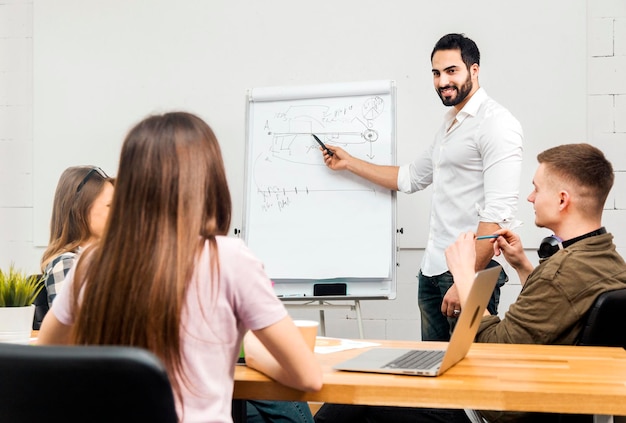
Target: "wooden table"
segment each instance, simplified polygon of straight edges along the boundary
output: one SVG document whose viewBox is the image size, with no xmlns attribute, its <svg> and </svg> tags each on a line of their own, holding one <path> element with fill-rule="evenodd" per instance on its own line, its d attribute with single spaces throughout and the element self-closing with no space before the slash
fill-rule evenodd
<svg viewBox="0 0 626 423">
<path fill-rule="evenodd" d="M 365 349 L 356 349 L 327 354 L 316 354 L 324 370 L 324 385 L 321 391 L 314 393 L 304 393 L 288 388 L 245 366 L 237 366 L 235 373 L 234 399 L 290 400 L 396 406 L 482 409 L 608 415 L 626 415 L 626 351 L 622 348 L 501 344 L 476 344 L 471 347 L 467 357 L 439 377 L 402 376 L 348 372 L 331 370 L 333 364 L 358 354 Z M 373 341 L 385 346 L 408 348 L 424 346 L 423 342 L 393 341 Z M 609 417 L 597 421 L 612 421 Z"/>
<path fill-rule="evenodd" d="M 626 352 L 623 348 L 502 344 L 486 344 L 474 343 L 465 359 L 438 377 L 402 376 L 334 371 L 332 365 L 358 354 L 366 349 L 355 349 L 329 354 L 315 354 L 324 371 L 324 385 L 321 391 L 314 393 L 305 393 L 288 388 L 245 366 L 236 366 L 234 399 L 289 400 L 417 407 L 486 409 L 497 410 L 597 414 L 596 421 L 612 421 L 598 416 L 626 416 Z M 441 344 L 404 341 L 374 341 L 386 347 L 412 348 Z"/>
</svg>

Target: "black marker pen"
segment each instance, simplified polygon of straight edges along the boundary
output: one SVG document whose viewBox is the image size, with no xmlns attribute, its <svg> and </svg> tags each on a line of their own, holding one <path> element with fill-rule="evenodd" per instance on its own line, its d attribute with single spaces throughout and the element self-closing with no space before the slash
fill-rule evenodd
<svg viewBox="0 0 626 423">
<path fill-rule="evenodd" d="M 311 134 L 321 147 L 326 151 L 329 156 L 333 156 L 333 152 L 327 148 L 327 147 L 315 134 Z"/>
</svg>

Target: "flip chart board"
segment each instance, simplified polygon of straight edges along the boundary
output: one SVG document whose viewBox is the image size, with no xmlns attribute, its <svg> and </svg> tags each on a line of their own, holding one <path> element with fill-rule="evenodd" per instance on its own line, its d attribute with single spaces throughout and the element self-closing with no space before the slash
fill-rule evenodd
<svg viewBox="0 0 626 423">
<path fill-rule="evenodd" d="M 373 163 L 387 165 L 395 164 L 395 83 L 391 81 L 367 81 L 303 86 L 253 88 L 249 91 L 248 100 L 243 237 L 253 252 L 261 258 L 279 296 L 309 297 L 314 295 L 314 285 L 333 282 L 346 285 L 346 299 L 358 297 L 395 297 L 396 238 L 396 197 L 394 192 L 376 185 L 345 171 L 333 171 L 325 165 L 320 147 L 312 135 L 317 135 L 328 147 L 339 146 L 354 156 Z"/>
</svg>

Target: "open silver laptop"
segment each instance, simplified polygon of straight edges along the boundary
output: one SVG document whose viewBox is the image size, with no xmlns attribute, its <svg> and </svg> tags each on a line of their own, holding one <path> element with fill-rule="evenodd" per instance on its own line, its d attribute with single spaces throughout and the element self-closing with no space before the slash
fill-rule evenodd
<svg viewBox="0 0 626 423">
<path fill-rule="evenodd" d="M 445 349 L 411 349 L 389 348 L 374 348 L 364 352 L 353 358 L 337 364 L 333 368 L 337 370 L 428 376 L 436 376 L 440 375 L 465 357 L 475 337 L 484 312 L 492 293 L 502 266 L 496 266 L 476 273 L 474 282 L 465 305 L 458 319 L 449 343 Z"/>
</svg>

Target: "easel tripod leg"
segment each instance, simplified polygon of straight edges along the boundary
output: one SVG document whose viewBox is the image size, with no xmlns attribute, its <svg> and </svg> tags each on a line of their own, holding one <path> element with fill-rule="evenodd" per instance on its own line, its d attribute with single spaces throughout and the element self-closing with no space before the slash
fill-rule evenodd
<svg viewBox="0 0 626 423">
<path fill-rule="evenodd" d="M 364 334 L 362 320 L 360 305 L 360 301 L 359 300 L 355 300 L 355 308 L 357 319 L 359 334 L 360 338 L 364 340 Z"/>
<path fill-rule="evenodd" d="M 326 336 L 325 325 L 325 320 L 324 309 L 322 308 L 321 307 L 319 311 L 320 319 L 320 332 L 321 336 Z M 319 303 L 322 307 L 324 305 L 323 301 L 319 301 Z"/>
</svg>

